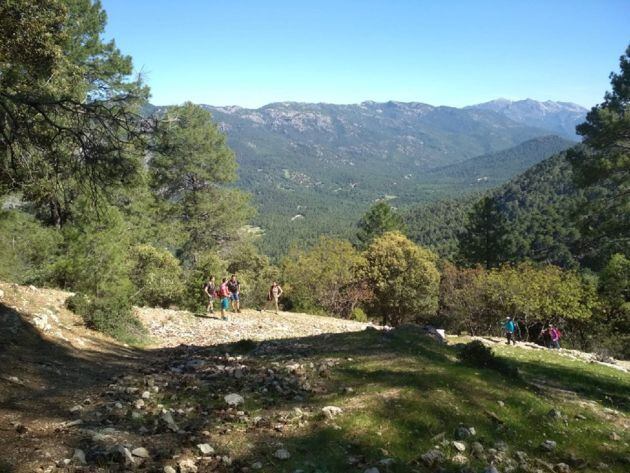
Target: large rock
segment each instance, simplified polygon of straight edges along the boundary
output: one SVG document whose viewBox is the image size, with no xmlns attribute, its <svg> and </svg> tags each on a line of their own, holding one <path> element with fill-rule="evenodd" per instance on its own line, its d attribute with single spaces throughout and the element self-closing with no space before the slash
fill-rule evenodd
<svg viewBox="0 0 630 473">
<path fill-rule="evenodd" d="M 427 451 L 427 452 L 421 456 L 421 459 L 424 464 L 429 467 L 435 467 L 443 463 L 444 459 L 444 455 L 441 451 L 434 449 Z"/>
<path fill-rule="evenodd" d="M 545 451 L 550 452 L 555 450 L 557 445 L 556 441 L 550 440 L 545 440 L 540 444 L 540 448 Z"/>
<path fill-rule="evenodd" d="M 332 419 L 336 417 L 341 414 L 342 414 L 343 410 L 340 408 L 336 406 L 326 406 L 322 408 L 322 412 L 327 419 Z"/>
<path fill-rule="evenodd" d="M 74 452 L 72 459 L 76 462 L 80 464 L 84 465 L 87 463 L 86 458 L 86 456 L 83 450 L 79 449 L 75 449 Z"/>
<path fill-rule="evenodd" d="M 109 456 L 112 462 L 125 466 L 132 466 L 135 462 L 134 458 L 129 449 L 121 445 L 114 445 L 110 451 Z"/>
<path fill-rule="evenodd" d="M 454 464 L 459 465 L 465 465 L 469 461 L 467 457 L 464 455 L 460 453 L 457 454 L 451 458 L 451 462 Z"/>
<path fill-rule="evenodd" d="M 285 449 L 279 449 L 275 452 L 274 453 L 274 457 L 281 460 L 286 460 L 290 458 L 291 456 L 289 452 Z"/>
<path fill-rule="evenodd" d="M 479 442 L 473 442 L 471 445 L 471 449 L 474 455 L 478 457 L 480 456 L 484 453 L 484 449 L 483 445 Z"/>
<path fill-rule="evenodd" d="M 131 452 L 134 457 L 138 457 L 140 458 L 147 459 L 151 456 L 150 455 L 147 449 L 143 447 L 134 448 Z"/>
<path fill-rule="evenodd" d="M 178 462 L 179 472 L 182 473 L 197 473 L 198 469 L 193 459 L 183 459 Z"/>
<path fill-rule="evenodd" d="M 455 449 L 459 452 L 463 452 L 466 450 L 466 446 L 463 442 L 457 441 L 453 441 L 452 444 Z"/>
<path fill-rule="evenodd" d="M 214 453 L 214 448 L 207 443 L 197 444 L 198 449 L 200 450 L 202 454 L 207 455 Z"/>
<path fill-rule="evenodd" d="M 462 425 L 460 425 L 455 431 L 455 435 L 456 439 L 460 440 L 464 440 L 473 436 L 476 434 L 474 427 L 466 427 Z"/>
<path fill-rule="evenodd" d="M 236 393 L 232 393 L 225 396 L 224 397 L 225 402 L 229 405 L 229 406 L 234 407 L 238 406 L 244 403 L 244 398 L 240 395 Z"/>
<path fill-rule="evenodd" d="M 174 432 L 180 431 L 179 430 L 179 428 L 175 422 L 170 412 L 164 412 L 161 417 L 162 422 L 165 424 L 168 429 Z"/>
<path fill-rule="evenodd" d="M 562 419 L 563 417 L 563 415 L 561 411 L 555 408 L 552 408 L 547 414 L 548 417 L 552 419 Z"/>
</svg>

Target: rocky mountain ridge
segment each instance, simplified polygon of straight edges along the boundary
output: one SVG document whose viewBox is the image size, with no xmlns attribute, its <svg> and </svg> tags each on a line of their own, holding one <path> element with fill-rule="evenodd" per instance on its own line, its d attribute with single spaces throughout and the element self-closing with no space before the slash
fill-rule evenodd
<svg viewBox="0 0 630 473">
<path fill-rule="evenodd" d="M 501 114 L 517 122 L 531 126 L 539 127 L 548 129 L 567 138 L 575 139 L 579 135 L 575 135 L 575 127 L 583 121 L 588 110 L 581 106 L 570 102 L 544 101 L 539 101 L 528 99 L 513 101 L 505 99 L 498 99 L 465 108 L 480 110 L 490 110 Z"/>
</svg>

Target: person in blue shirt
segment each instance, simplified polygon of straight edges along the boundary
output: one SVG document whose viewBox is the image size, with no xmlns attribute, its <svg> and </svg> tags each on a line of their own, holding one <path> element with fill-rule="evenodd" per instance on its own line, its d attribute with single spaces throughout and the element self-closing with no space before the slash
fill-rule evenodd
<svg viewBox="0 0 630 473">
<path fill-rule="evenodd" d="M 509 317 L 506 317 L 506 322 L 504 323 L 504 327 L 506 335 L 508 345 L 509 345 L 511 341 L 515 346 L 516 342 L 514 337 L 515 327 L 516 329 L 515 324 L 511 317 L 507 316 Z"/>
</svg>

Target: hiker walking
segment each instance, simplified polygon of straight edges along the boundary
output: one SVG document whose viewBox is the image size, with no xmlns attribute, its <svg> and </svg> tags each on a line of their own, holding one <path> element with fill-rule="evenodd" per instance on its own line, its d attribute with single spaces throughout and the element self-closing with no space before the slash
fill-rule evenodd
<svg viewBox="0 0 630 473">
<path fill-rule="evenodd" d="M 230 297 L 232 309 L 232 311 L 240 313 L 240 285 L 235 274 L 233 274 L 227 284 L 230 293 Z"/>
<path fill-rule="evenodd" d="M 267 298 L 267 302 L 264 310 L 266 310 L 271 302 L 274 302 L 275 306 L 275 314 L 278 314 L 279 308 L 279 299 L 283 292 L 281 287 L 275 280 L 271 286 L 268 292 Z"/>
<path fill-rule="evenodd" d="M 560 343 L 559 341 L 561 337 L 561 334 L 557 327 L 553 326 L 555 325 L 549 324 L 549 328 L 550 348 L 560 349 Z"/>
<path fill-rule="evenodd" d="M 506 317 L 506 321 L 503 326 L 504 327 L 508 345 L 509 345 L 511 341 L 515 346 L 516 342 L 514 336 L 515 329 L 515 325 L 514 322 L 510 316 Z"/>
<path fill-rule="evenodd" d="M 213 302 L 215 297 L 217 297 L 217 293 L 215 284 L 215 280 L 214 276 L 210 276 L 203 286 L 203 290 L 208 299 L 208 302 L 206 312 L 214 313 Z"/>
<path fill-rule="evenodd" d="M 221 316 L 222 320 L 228 320 L 225 312 L 229 307 L 230 301 L 230 292 L 227 286 L 227 278 L 223 278 L 219 290 L 219 295 L 221 302 L 220 309 L 221 307 Z"/>
</svg>

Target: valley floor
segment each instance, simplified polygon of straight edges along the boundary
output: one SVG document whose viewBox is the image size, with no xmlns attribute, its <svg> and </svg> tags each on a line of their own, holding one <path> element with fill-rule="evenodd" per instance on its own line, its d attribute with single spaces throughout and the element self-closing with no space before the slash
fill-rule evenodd
<svg viewBox="0 0 630 473">
<path fill-rule="evenodd" d="M 623 370 L 548 351 L 493 344 L 495 351 L 519 369 L 522 380 L 507 379 L 495 371 L 464 366 L 456 358 L 457 347 L 439 344 L 411 326 L 392 330 L 304 314 L 246 312 L 232 316 L 229 322 L 178 312 L 153 309 L 136 309 L 153 337 L 145 348 L 129 348 L 84 328 L 79 319 L 62 306 L 68 293 L 0 284 L 0 472 L 113 471 L 245 472 L 406 472 L 451 471 L 549 472 L 590 471 L 627 472 L 630 468 L 630 375 Z"/>
</svg>

